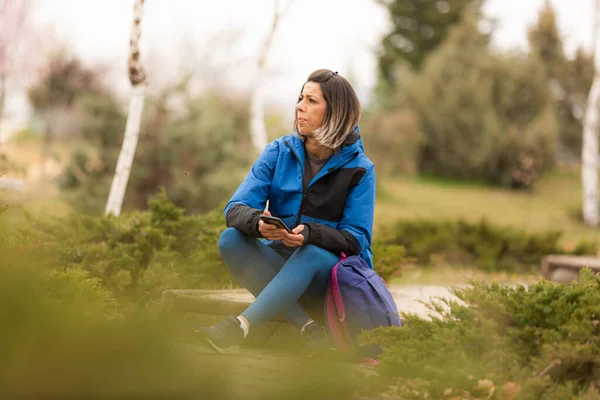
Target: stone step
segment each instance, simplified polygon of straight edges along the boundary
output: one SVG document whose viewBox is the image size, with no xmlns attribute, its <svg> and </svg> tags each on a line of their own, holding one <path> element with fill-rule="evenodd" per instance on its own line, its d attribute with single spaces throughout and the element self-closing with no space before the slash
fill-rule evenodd
<svg viewBox="0 0 600 400">
<path fill-rule="evenodd" d="M 231 290 L 164 290 L 161 300 L 162 304 L 172 310 L 177 310 L 183 312 L 222 315 L 238 315 L 246 309 L 252 302 L 254 298 L 246 289 L 235 289 Z"/>
<path fill-rule="evenodd" d="M 209 326 L 230 315 L 239 315 L 255 300 L 251 293 L 244 289 L 236 289 L 234 290 L 167 290 L 162 293 L 161 304 L 165 310 L 178 315 L 180 322 L 180 327 L 184 336 L 188 335 L 192 336 L 195 329 L 202 326 Z M 302 351 L 300 331 L 279 317 L 252 329 L 244 342 L 244 347 L 256 347 L 295 352 Z"/>
<path fill-rule="evenodd" d="M 595 257 L 583 256 L 555 255 L 548 255 L 543 257 L 540 263 L 540 273 L 547 279 L 563 283 L 569 282 L 578 279 L 579 275 L 579 271 L 583 268 L 589 268 L 596 273 L 600 273 L 600 258 Z"/>
</svg>

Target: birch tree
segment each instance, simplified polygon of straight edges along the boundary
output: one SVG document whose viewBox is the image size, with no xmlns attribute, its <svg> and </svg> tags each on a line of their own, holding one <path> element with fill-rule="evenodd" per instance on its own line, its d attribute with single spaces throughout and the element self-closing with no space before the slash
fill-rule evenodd
<svg viewBox="0 0 600 400">
<path fill-rule="evenodd" d="M 132 26 L 128 64 L 129 77 L 132 87 L 132 95 L 129 108 L 123 144 L 120 152 L 105 211 L 106 216 L 111 213 L 116 216 L 120 215 L 122 205 L 137 145 L 145 97 L 146 73 L 141 62 L 139 48 L 139 43 L 141 32 L 141 23 L 143 12 L 144 0 L 135 0 L 134 9 L 134 18 Z"/>
<path fill-rule="evenodd" d="M 19 77 L 24 77 L 32 73 L 34 66 L 34 52 L 30 51 L 34 48 L 34 41 L 35 33 L 29 19 L 31 8 L 30 0 L 0 0 L 0 147 L 6 139 L 3 135 L 2 123 L 5 112 L 8 86 L 9 81 Z"/>
<path fill-rule="evenodd" d="M 583 189 L 582 198 L 583 202 L 582 206 L 584 223 L 590 226 L 597 226 L 599 221 L 598 184 L 598 137 L 600 97 L 600 42 L 599 37 L 600 33 L 599 29 L 600 23 L 600 0 L 595 0 L 594 21 L 594 78 L 592 86 L 588 96 L 584 121 L 582 155 L 582 185 Z"/>
<path fill-rule="evenodd" d="M 284 16 L 293 2 L 290 0 L 280 9 L 280 4 L 279 0 L 275 0 L 274 5 L 274 14 L 271 28 L 262 46 L 257 62 L 257 72 L 254 80 L 251 98 L 250 119 L 250 126 L 251 140 L 254 148 L 260 153 L 267 144 L 267 137 L 264 119 L 264 95 L 263 91 L 267 57 L 271 48 L 272 42 L 280 21 Z"/>
</svg>

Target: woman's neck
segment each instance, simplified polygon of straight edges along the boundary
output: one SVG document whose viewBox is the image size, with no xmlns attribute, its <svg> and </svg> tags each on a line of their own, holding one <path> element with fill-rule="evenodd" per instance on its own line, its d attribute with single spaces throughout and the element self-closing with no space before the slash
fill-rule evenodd
<svg viewBox="0 0 600 400">
<path fill-rule="evenodd" d="M 305 136 L 304 145 L 307 152 L 312 156 L 319 159 L 324 159 L 329 157 L 333 154 L 333 150 L 321 145 L 314 137 Z"/>
</svg>

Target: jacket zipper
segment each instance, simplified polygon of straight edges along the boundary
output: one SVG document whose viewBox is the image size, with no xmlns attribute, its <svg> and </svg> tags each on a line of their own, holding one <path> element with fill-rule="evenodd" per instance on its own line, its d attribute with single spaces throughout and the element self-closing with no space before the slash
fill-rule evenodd
<svg viewBox="0 0 600 400">
<path fill-rule="evenodd" d="M 305 188 L 303 183 L 302 188 L 302 197 L 295 225 L 298 226 L 300 223 L 301 218 L 304 206 L 304 202 L 307 196 L 307 188 Z M 286 141 L 284 141 L 285 143 L 290 149 L 300 164 L 301 165 L 303 164 L 302 163 L 299 157 L 295 151 L 290 144 Z M 301 172 L 304 173 L 304 171 Z"/>
<path fill-rule="evenodd" d="M 304 203 L 307 197 L 308 188 L 305 188 L 303 183 L 302 192 L 303 190 L 301 202 L 298 213 L 296 221 L 296 226 L 300 225 L 301 218 L 304 208 Z M 328 169 L 326 174 L 322 175 L 324 176 L 346 165 L 359 155 L 358 151 L 351 159 L 340 165 Z M 290 144 L 285 140 L 284 142 L 290 149 L 300 164 L 302 164 L 300 158 Z M 304 171 L 301 172 L 304 173 Z"/>
</svg>

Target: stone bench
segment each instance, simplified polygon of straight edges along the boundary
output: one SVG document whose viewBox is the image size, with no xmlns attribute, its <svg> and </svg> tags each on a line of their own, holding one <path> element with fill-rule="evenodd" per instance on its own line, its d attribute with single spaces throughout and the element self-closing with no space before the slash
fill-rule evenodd
<svg viewBox="0 0 600 400">
<path fill-rule="evenodd" d="M 542 275 L 547 279 L 554 281 L 563 283 L 572 281 L 578 279 L 579 275 L 579 271 L 583 268 L 589 267 L 593 271 L 600 274 L 600 258 L 579 256 L 557 255 L 548 255 L 543 257 L 540 263 L 540 270 Z"/>
<path fill-rule="evenodd" d="M 178 320 L 184 336 L 192 336 L 194 330 L 201 326 L 209 326 L 230 315 L 240 315 L 252 302 L 254 298 L 246 289 L 236 289 L 232 290 L 167 290 L 163 292 L 161 302 L 162 308 Z M 252 329 L 244 342 L 244 346 L 267 348 L 275 350 L 302 351 L 301 336 L 299 330 L 280 318 L 275 319 Z"/>
</svg>

